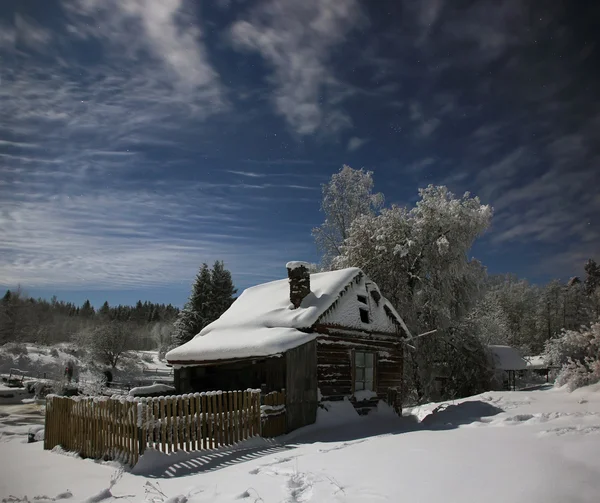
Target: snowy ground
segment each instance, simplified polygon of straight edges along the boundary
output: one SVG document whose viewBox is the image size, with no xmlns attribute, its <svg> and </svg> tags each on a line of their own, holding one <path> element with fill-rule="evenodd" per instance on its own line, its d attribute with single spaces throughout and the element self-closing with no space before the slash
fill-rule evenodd
<svg viewBox="0 0 600 503">
<path fill-rule="evenodd" d="M 520 392 L 491 392 L 452 403 L 428 405 L 414 409 L 409 417 L 395 418 L 384 409 L 366 418 L 349 415 L 343 405 L 327 413 L 320 410 L 318 424 L 293 433 L 287 438 L 278 442 L 255 439 L 233 450 L 165 456 L 149 451 L 132 472 L 125 472 L 110 488 L 110 481 L 118 472 L 116 465 L 99 463 L 64 454 L 43 451 L 41 442 L 29 444 L 18 433 L 27 429 L 36 413 L 33 405 L 14 409 L 1 419 L 0 430 L 5 431 L 0 444 L 0 495 L 7 501 L 56 501 L 67 498 L 71 501 L 90 501 L 173 502 L 354 502 L 401 501 L 424 502 L 534 502 L 555 503 L 600 501 L 600 385 L 571 393 L 555 389 Z"/>
<path fill-rule="evenodd" d="M 84 380 L 89 377 L 89 371 L 100 372 L 106 367 L 99 365 L 91 365 L 83 351 L 77 348 L 72 344 L 63 343 L 52 346 L 45 346 L 27 343 L 23 345 L 26 349 L 26 353 L 18 354 L 10 349 L 12 345 L 0 346 L 0 375 L 6 379 L 10 374 L 19 376 L 23 374 L 29 379 L 38 379 L 59 380 L 63 378 L 64 369 L 69 361 L 74 364 L 75 372 L 74 378 Z M 168 383 L 172 381 L 172 369 L 166 365 L 165 361 L 158 360 L 158 351 L 128 351 L 121 359 L 117 369 L 113 370 L 113 379 L 116 386 L 123 385 L 125 394 L 127 390 L 127 385 L 131 387 L 150 384 L 155 381 Z M 0 403 L 7 403 L 2 397 L 0 392 Z"/>
</svg>

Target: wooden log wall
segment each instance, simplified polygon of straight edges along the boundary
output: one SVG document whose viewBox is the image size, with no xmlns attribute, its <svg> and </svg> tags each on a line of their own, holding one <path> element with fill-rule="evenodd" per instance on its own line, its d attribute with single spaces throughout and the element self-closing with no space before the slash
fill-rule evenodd
<svg viewBox="0 0 600 503">
<path fill-rule="evenodd" d="M 401 389 L 403 384 L 403 347 L 401 342 L 390 337 L 371 337 L 364 334 L 349 334 L 331 331 L 327 334 L 320 335 L 317 340 L 317 367 L 318 385 L 323 400 L 341 400 L 346 396 L 351 398 L 353 391 L 353 351 L 360 351 L 371 352 L 375 354 L 375 386 L 378 399 L 387 400 L 388 396 L 388 389 Z"/>
<path fill-rule="evenodd" d="M 165 397 L 120 399 L 100 397 L 87 398 L 48 396 L 46 406 L 44 449 L 50 450 L 59 446 L 66 451 L 74 451 L 85 457 L 99 459 L 116 459 L 133 467 L 146 449 L 151 448 L 164 453 L 183 451 L 189 452 L 232 445 L 261 433 L 261 406 L 259 389 L 246 391 L 214 392 Z"/>
</svg>

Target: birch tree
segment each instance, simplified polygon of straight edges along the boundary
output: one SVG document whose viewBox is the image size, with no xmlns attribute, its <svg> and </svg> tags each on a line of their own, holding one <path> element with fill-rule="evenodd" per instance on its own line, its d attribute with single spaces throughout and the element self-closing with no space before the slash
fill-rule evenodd
<svg viewBox="0 0 600 503">
<path fill-rule="evenodd" d="M 359 217 L 365 215 L 371 216 L 376 215 L 383 205 L 384 199 L 382 193 L 373 193 L 374 184 L 371 171 L 355 170 L 345 164 L 340 171 L 332 176 L 330 182 L 322 186 L 322 199 L 321 210 L 325 215 L 325 219 L 322 225 L 313 230 L 313 236 L 319 250 L 322 254 L 322 264 L 325 269 L 329 268 L 334 258 L 340 255 L 342 245 L 349 235 L 350 226 Z"/>
</svg>

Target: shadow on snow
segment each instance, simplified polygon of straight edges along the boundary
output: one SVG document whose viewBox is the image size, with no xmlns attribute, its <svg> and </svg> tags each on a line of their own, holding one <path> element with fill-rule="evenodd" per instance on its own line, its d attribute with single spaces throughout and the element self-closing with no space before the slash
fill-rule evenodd
<svg viewBox="0 0 600 503">
<path fill-rule="evenodd" d="M 426 430 L 449 430 L 478 421 L 482 418 L 496 415 L 505 411 L 487 402 L 481 401 L 468 401 L 455 404 L 441 404 L 433 409 L 419 422 L 415 416 L 405 416 L 401 418 L 391 415 L 358 417 L 346 423 L 327 426 L 313 425 L 308 426 L 276 439 L 255 438 L 236 446 L 217 450 L 193 452 L 189 453 L 183 452 L 167 455 L 151 450 L 146 452 L 132 471 L 133 474 L 153 478 L 172 478 L 212 471 L 277 453 L 295 449 L 303 444 L 343 442 L 330 448 L 325 446 L 319 451 L 324 452 L 341 449 L 377 436 L 400 434 Z"/>
</svg>

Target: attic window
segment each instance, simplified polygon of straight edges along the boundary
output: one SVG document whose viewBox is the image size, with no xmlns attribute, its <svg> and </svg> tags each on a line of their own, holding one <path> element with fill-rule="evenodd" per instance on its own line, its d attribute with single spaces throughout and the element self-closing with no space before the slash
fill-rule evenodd
<svg viewBox="0 0 600 503">
<path fill-rule="evenodd" d="M 362 295 L 357 295 L 357 300 L 362 303 L 365 304 L 367 304 L 367 297 Z"/>
<path fill-rule="evenodd" d="M 379 292 L 375 290 L 371 290 L 370 293 L 370 294 L 378 306 L 381 299 L 381 296 Z"/>
<path fill-rule="evenodd" d="M 369 312 L 367 309 L 359 308 L 360 317 L 362 322 L 365 323 L 370 323 L 369 316 Z"/>
</svg>

